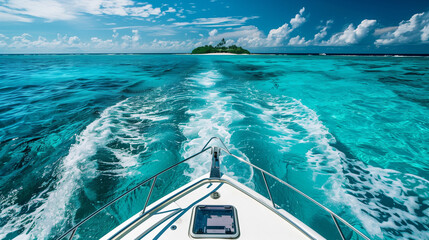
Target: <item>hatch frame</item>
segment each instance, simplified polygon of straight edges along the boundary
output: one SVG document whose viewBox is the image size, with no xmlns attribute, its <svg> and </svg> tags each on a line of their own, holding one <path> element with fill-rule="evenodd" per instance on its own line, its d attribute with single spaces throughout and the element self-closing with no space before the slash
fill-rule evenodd
<svg viewBox="0 0 429 240">
<path fill-rule="evenodd" d="M 193 208 L 193 209 L 191 217 L 191 221 L 189 225 L 189 235 L 194 238 L 204 239 L 205 238 L 214 238 L 231 239 L 235 239 L 239 237 L 240 235 L 240 231 L 238 217 L 237 211 L 235 207 L 231 205 L 198 205 Z M 232 218 L 235 229 L 235 232 L 230 234 L 226 233 L 196 233 L 194 232 L 194 228 L 196 220 L 196 217 L 200 208 L 204 208 L 205 207 L 211 208 L 216 207 L 220 207 L 231 208 L 232 210 Z"/>
</svg>

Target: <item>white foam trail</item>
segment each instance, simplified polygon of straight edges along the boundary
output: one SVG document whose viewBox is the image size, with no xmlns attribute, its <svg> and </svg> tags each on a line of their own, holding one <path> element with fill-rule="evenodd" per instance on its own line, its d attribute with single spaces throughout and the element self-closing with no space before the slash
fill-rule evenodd
<svg viewBox="0 0 429 240">
<path fill-rule="evenodd" d="M 76 143 L 71 146 L 69 153 L 62 161 L 59 172 L 58 181 L 55 185 L 55 189 L 49 193 L 46 199 L 38 197 L 32 199 L 28 205 L 30 206 L 36 203 L 41 204 L 35 211 L 29 214 L 17 217 L 8 222 L 2 229 L 1 238 L 5 237 L 7 233 L 15 231 L 23 227 L 27 230 L 19 235 L 16 239 L 34 239 L 32 238 L 44 239 L 48 237 L 52 229 L 55 225 L 63 223 L 66 217 L 66 208 L 73 194 L 74 190 L 80 188 L 80 181 L 83 174 L 86 178 L 96 177 L 96 165 L 92 162 L 85 161 L 95 154 L 98 145 L 105 143 L 111 132 L 110 128 L 104 122 L 108 119 L 109 113 L 116 107 L 123 103 L 121 102 L 116 105 L 108 108 L 102 113 L 100 118 L 88 125 L 84 131 L 76 137 Z M 23 207 L 15 206 L 10 207 L 20 209 Z M 1 214 L 3 217 L 3 210 Z"/>
<path fill-rule="evenodd" d="M 418 196 L 425 199 L 429 199 L 429 185 L 426 180 L 415 178 L 393 170 L 364 165 L 363 163 L 355 161 L 353 169 L 356 171 L 351 171 L 339 172 L 330 178 L 325 187 L 330 190 L 332 199 L 343 204 L 349 205 L 353 211 L 365 228 L 371 235 L 383 238 L 400 239 L 398 238 L 411 239 L 429 239 L 429 211 L 427 207 L 422 216 L 417 216 L 417 211 L 424 209 L 422 203 L 429 205 L 429 200 L 423 201 Z M 343 187 L 346 176 L 349 183 L 352 178 L 351 189 Z M 339 167 L 346 167 L 344 163 Z M 389 231 L 396 231 L 396 235 Z M 420 225 L 420 230 L 415 226 Z M 408 194 L 413 191 L 416 194 Z"/>
<path fill-rule="evenodd" d="M 211 87 L 215 85 L 217 81 L 218 81 L 222 79 L 222 75 L 217 71 L 215 70 L 211 70 L 213 71 L 204 72 L 188 78 L 190 80 L 192 80 L 199 84 L 204 86 L 205 87 Z"/>
<path fill-rule="evenodd" d="M 421 178 L 391 170 L 366 165 L 361 162 L 346 158 L 344 153 L 332 146 L 337 141 L 318 118 L 317 114 L 297 100 L 283 97 L 279 98 L 265 99 L 272 109 L 265 109 L 259 106 L 264 111 L 259 117 L 281 135 L 272 138 L 279 144 L 284 146 L 282 151 L 288 151 L 293 144 L 312 143 L 312 147 L 307 151 L 306 156 L 309 166 L 314 172 L 314 180 L 317 175 L 321 174 L 330 176 L 323 188 L 330 200 L 349 207 L 370 234 L 382 238 L 408 238 L 429 239 L 429 210 L 421 204 L 429 205 L 429 200 L 419 200 L 417 196 L 427 199 L 429 198 L 429 185 L 427 180 Z M 417 216 L 416 211 L 423 211 L 423 215 Z"/>
<path fill-rule="evenodd" d="M 0 217 L 12 218 L 0 229 L 0 239 L 5 238 L 8 233 L 17 231 L 21 229 L 26 229 L 15 239 L 45 239 L 49 237 L 52 229 L 56 226 L 61 226 L 66 220 L 74 215 L 78 206 L 70 206 L 70 202 L 76 189 L 82 188 L 84 182 L 97 176 L 97 162 L 88 160 L 101 148 L 112 152 L 118 160 L 117 165 L 123 168 L 112 170 L 111 175 L 121 176 L 132 174 L 131 167 L 138 165 L 137 159 L 142 152 L 135 154 L 131 153 L 134 145 L 143 145 L 150 141 L 143 134 L 139 133 L 137 124 L 127 123 L 129 119 L 154 122 L 164 120 L 169 118 L 156 116 L 158 105 L 166 101 L 166 98 L 157 98 L 155 99 L 127 99 L 104 110 L 99 118 L 87 126 L 85 130 L 76 137 L 76 143 L 72 145 L 67 156 L 62 159 L 58 171 L 57 182 L 52 186 L 53 190 L 48 192 L 49 187 L 43 192 L 32 198 L 30 202 L 23 206 L 12 205 L 1 210 Z M 119 141 L 125 144 L 129 144 L 129 149 L 113 149 L 106 145 L 113 141 Z M 20 215 L 21 210 L 36 206 L 35 210 L 28 214 Z M 10 198 L 12 203 L 14 198 L 12 194 Z M 144 106 L 145 101 L 150 106 Z"/>
<path fill-rule="evenodd" d="M 305 106 L 298 100 L 290 98 L 281 99 L 277 98 L 272 98 L 267 103 L 272 109 L 265 109 L 259 106 L 263 113 L 258 116 L 263 120 L 277 132 L 280 135 L 273 137 L 274 140 L 281 143 L 282 152 L 288 152 L 291 146 L 297 143 L 319 142 L 320 144 L 325 146 L 331 143 L 335 143 L 335 139 L 333 137 L 318 119 L 318 117 L 316 113 Z M 298 128 L 293 126 L 294 125 L 298 126 Z"/>
<path fill-rule="evenodd" d="M 225 144 L 231 151 L 235 151 L 241 156 L 248 160 L 240 151 L 231 144 L 231 130 L 229 127 L 232 123 L 240 120 L 245 117 L 230 106 L 231 96 L 221 96 L 221 92 L 208 88 L 215 85 L 223 77 L 216 71 L 210 71 L 202 73 L 190 78 L 188 78 L 201 86 L 198 86 L 200 95 L 199 98 L 205 101 L 205 104 L 193 109 L 190 109 L 186 112 L 191 115 L 189 122 L 180 126 L 184 135 L 188 139 L 183 143 L 182 150 L 182 156 L 186 158 L 200 151 L 206 142 L 212 137 L 218 137 L 223 140 Z M 192 179 L 198 178 L 209 171 L 211 163 L 209 153 L 206 152 L 202 157 L 191 160 L 187 162 L 192 172 L 186 172 L 184 173 Z M 234 177 L 233 172 L 228 172 L 228 175 Z M 253 175 L 253 170 L 250 174 Z"/>
</svg>

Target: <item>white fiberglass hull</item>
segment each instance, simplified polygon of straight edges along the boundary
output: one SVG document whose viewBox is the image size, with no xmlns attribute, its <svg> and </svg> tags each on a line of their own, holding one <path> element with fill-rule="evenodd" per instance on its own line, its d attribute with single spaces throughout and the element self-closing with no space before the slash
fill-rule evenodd
<svg viewBox="0 0 429 240">
<path fill-rule="evenodd" d="M 235 239 L 324 239 L 323 237 L 287 212 L 281 209 L 273 209 L 271 201 L 242 184 L 224 175 L 219 179 L 210 179 L 208 174 L 180 188 L 155 202 L 149 206 L 145 214 L 141 212 L 137 214 L 108 233 L 101 239 L 195 239 L 191 235 L 191 225 L 194 207 L 198 205 L 231 205 L 236 208 L 239 228 L 239 236 Z M 211 196 L 212 192 L 217 192 L 219 197 L 216 199 Z"/>
</svg>

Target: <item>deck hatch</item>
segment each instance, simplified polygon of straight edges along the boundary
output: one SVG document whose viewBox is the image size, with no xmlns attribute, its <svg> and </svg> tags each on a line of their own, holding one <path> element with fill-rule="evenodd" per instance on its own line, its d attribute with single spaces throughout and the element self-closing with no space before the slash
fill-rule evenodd
<svg viewBox="0 0 429 240">
<path fill-rule="evenodd" d="M 236 238 L 239 236 L 239 232 L 237 216 L 236 210 L 233 206 L 229 205 L 199 205 L 194 208 L 190 231 L 191 236 L 195 238 Z"/>
</svg>

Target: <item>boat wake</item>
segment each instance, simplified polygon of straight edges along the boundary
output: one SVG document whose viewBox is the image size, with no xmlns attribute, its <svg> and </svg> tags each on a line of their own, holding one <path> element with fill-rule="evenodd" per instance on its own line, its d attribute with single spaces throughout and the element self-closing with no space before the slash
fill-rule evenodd
<svg viewBox="0 0 429 240">
<path fill-rule="evenodd" d="M 205 143 L 212 137 L 218 137 L 223 140 L 225 144 L 231 152 L 234 152 L 248 160 L 245 155 L 236 148 L 231 142 L 232 131 L 230 125 L 241 120 L 244 116 L 232 108 L 231 103 L 232 97 L 226 96 L 221 92 L 212 88 L 217 82 L 222 80 L 222 75 L 213 69 L 212 71 L 204 72 L 189 78 L 189 85 L 197 88 L 196 92 L 200 93 L 195 95 L 193 100 L 198 105 L 191 106 L 186 113 L 191 116 L 188 122 L 180 125 L 183 135 L 188 139 L 182 143 L 182 157 L 186 158 L 201 150 Z M 211 158 L 208 152 L 204 156 L 188 161 L 189 171 L 183 173 L 193 179 L 199 177 L 210 171 L 211 161 L 207 161 Z M 228 176 L 236 178 L 245 179 L 247 184 L 251 184 L 249 180 L 253 178 L 253 169 L 244 169 L 240 176 L 234 176 L 234 171 L 230 169 L 224 169 L 221 171 L 227 171 Z"/>
<path fill-rule="evenodd" d="M 106 175 L 110 177 L 122 178 L 132 175 L 138 174 L 138 167 L 141 163 L 140 156 L 146 152 L 152 140 L 145 132 L 153 124 L 161 121 L 168 120 L 168 116 L 159 116 L 158 106 L 166 101 L 165 97 L 151 95 L 150 97 L 141 97 L 126 99 L 104 110 L 99 118 L 87 126 L 85 130 L 76 137 L 76 142 L 70 148 L 68 155 L 59 161 L 57 169 L 56 181 L 24 205 L 14 204 L 14 193 L 10 194 L 7 201 L 2 202 L 0 218 L 7 223 L 1 226 L 0 239 L 6 238 L 10 234 L 14 234 L 19 239 L 44 239 L 49 238 L 51 233 L 58 233 L 63 228 L 72 224 L 69 220 L 74 219 L 76 211 L 79 207 L 78 192 L 83 190 L 87 184 L 100 175 Z M 100 169 L 100 165 L 109 165 L 103 169 Z"/>
<path fill-rule="evenodd" d="M 361 223 L 365 229 L 371 236 L 386 239 L 409 238 L 429 239 L 429 202 L 424 199 L 429 199 L 429 182 L 422 178 L 412 175 L 368 165 L 352 157 L 347 157 L 345 153 L 336 148 L 337 142 L 335 138 L 318 118 L 317 114 L 297 100 L 286 97 L 264 97 L 268 107 L 258 106 L 264 111 L 259 117 L 271 128 L 280 135 L 272 137 L 282 148 L 283 152 L 297 151 L 299 148 L 298 154 L 305 152 L 307 166 L 313 173 L 314 186 L 320 185 L 320 179 L 327 179 L 321 187 L 326 194 L 325 203 L 335 209 L 338 203 L 346 208 L 351 209 L 354 216 L 347 216 L 350 222 Z M 350 210 L 340 209 L 346 213 Z M 353 219 L 355 215 L 359 219 Z"/>
</svg>

